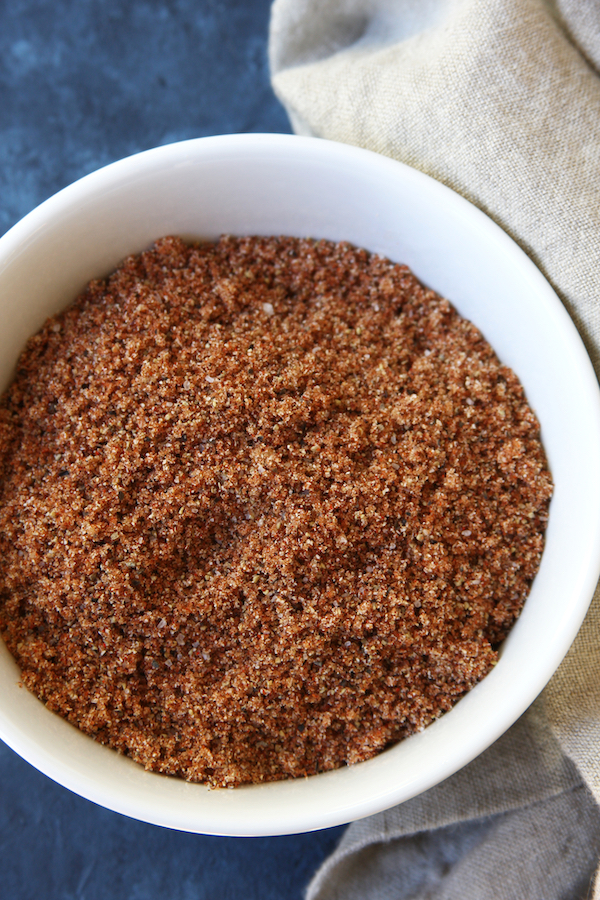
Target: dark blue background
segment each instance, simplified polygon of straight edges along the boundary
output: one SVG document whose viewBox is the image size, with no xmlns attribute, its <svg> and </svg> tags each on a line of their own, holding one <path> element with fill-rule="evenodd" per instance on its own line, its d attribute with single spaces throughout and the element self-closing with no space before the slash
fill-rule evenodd
<svg viewBox="0 0 600 900">
<path fill-rule="evenodd" d="M 266 52 L 270 0 L 92 0 L 0 0 L 0 233 L 45 198 L 88 172 L 122 157 L 164 143 L 213 134 L 237 132 L 290 132 L 287 116 L 270 89 Z"/>
<path fill-rule="evenodd" d="M 235 132 L 290 131 L 288 119 L 270 89 L 266 53 L 269 0 L 15 0 L 0 0 L 0 233 L 57 190 L 89 172 L 126 155 L 164 143 L 211 134 Z M 5 900 L 269 900 L 298 900 L 313 870 L 338 841 L 342 829 L 288 837 L 240 839 L 188 835 L 139 823 L 102 809 L 53 784 L 0 743 L 0 896 Z"/>
</svg>

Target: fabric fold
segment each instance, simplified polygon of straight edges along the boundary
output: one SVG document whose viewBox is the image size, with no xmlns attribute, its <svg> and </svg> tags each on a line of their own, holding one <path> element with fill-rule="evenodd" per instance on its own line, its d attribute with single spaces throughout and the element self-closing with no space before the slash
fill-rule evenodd
<svg viewBox="0 0 600 900">
<path fill-rule="evenodd" d="M 503 898 L 520 900 L 589 900 L 594 867 L 600 848 L 598 808 L 584 786 L 578 786 L 542 801 L 515 810 L 411 835 L 389 836 L 387 840 L 367 839 L 366 830 L 362 841 L 355 841 L 355 826 L 351 826 L 339 847 L 320 869 L 308 889 L 307 900 L 459 900 L 496 900 Z"/>
<path fill-rule="evenodd" d="M 600 5 L 586 0 L 274 0 L 270 30 L 270 61 L 273 85 L 297 132 L 353 144 L 390 156 L 423 171 L 456 190 L 493 218 L 527 253 L 551 282 L 579 329 L 598 374 L 600 364 Z M 598 857 L 600 776 L 600 594 L 598 589 L 582 629 L 557 673 L 533 707 L 495 746 L 446 782 L 395 809 L 352 825 L 338 850 L 317 875 L 309 891 L 310 900 L 359 897 L 524 898 L 531 900 L 588 897 L 592 861 Z M 409 869 L 424 876 L 412 883 Z"/>
<path fill-rule="evenodd" d="M 308 900 L 341 900 L 379 898 L 472 897 L 541 897 L 545 899 L 589 897 L 589 887 L 600 846 L 600 810 L 572 764 L 562 752 L 538 700 L 508 732 L 469 765 L 433 789 L 401 805 L 351 825 L 334 854 L 325 863 L 309 887 Z M 518 864 L 528 880 L 527 894 L 516 892 L 514 878 L 495 881 L 501 867 L 512 873 Z M 525 864 L 518 862 L 527 846 Z M 481 893 L 471 892 L 474 884 Z"/>
</svg>

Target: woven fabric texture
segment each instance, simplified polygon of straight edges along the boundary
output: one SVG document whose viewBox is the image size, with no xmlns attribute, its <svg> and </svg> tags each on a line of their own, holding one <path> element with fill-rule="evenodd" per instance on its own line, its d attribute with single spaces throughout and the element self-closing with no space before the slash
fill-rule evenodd
<svg viewBox="0 0 600 900">
<path fill-rule="evenodd" d="M 600 4 L 594 0 L 274 0 L 270 30 L 270 61 L 273 88 L 286 108 L 295 131 L 361 146 L 414 166 L 456 190 L 485 212 L 519 243 L 553 285 L 579 329 L 598 374 L 600 371 Z M 395 809 L 352 825 L 337 851 L 316 875 L 308 892 L 310 900 L 368 898 L 517 898 L 560 900 L 591 896 L 590 879 L 600 848 L 600 594 L 598 589 L 586 620 L 566 659 L 533 708 L 493 747 L 463 771 L 426 794 Z M 598 883 L 593 898 L 600 900 Z"/>
</svg>

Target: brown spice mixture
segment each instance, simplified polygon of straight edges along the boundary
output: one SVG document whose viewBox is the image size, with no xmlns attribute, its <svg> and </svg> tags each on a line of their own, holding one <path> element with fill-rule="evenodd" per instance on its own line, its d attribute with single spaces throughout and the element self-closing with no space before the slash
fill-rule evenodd
<svg viewBox="0 0 600 900">
<path fill-rule="evenodd" d="M 519 613 L 539 564 L 552 486 L 536 421 L 515 374 L 500 364 L 481 334 L 446 301 L 420 285 L 406 267 L 344 244 L 288 238 L 225 238 L 213 245 L 190 246 L 167 237 L 139 257 L 129 259 L 106 281 L 93 282 L 75 304 L 29 341 L 1 407 L 0 628 L 30 690 L 71 723 L 151 769 L 218 786 L 302 776 L 366 759 L 444 713 L 495 664 L 497 646 Z"/>
</svg>

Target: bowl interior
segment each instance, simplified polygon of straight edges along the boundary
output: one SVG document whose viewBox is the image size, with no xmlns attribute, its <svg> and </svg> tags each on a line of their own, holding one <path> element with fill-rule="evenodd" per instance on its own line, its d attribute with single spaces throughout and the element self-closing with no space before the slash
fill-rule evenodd
<svg viewBox="0 0 600 900">
<path fill-rule="evenodd" d="M 170 233 L 196 239 L 213 239 L 222 234 L 283 234 L 345 240 L 409 265 L 422 281 L 445 296 L 481 329 L 502 360 L 516 371 L 539 420 L 555 486 L 543 562 L 521 616 L 504 645 L 500 661 L 491 674 L 434 725 L 365 763 L 301 780 L 218 791 L 150 773 L 78 732 L 18 686 L 19 671 L 2 643 L 0 647 L 0 736 L 29 762 L 63 785 L 106 807 L 149 822 L 195 832 L 238 835 L 283 834 L 326 827 L 369 815 L 428 789 L 470 761 L 510 726 L 540 692 L 567 650 L 589 606 L 600 568 L 600 401 L 596 379 L 583 344 L 561 303 L 531 261 L 494 223 L 458 195 L 411 168 L 362 150 L 315 139 L 276 135 L 240 135 L 195 140 L 148 151 L 87 176 L 38 207 L 0 240 L 0 388 L 6 387 L 25 340 L 40 327 L 47 316 L 68 305 L 90 279 L 108 274 L 126 255 L 143 250 L 159 237 Z"/>
</svg>

